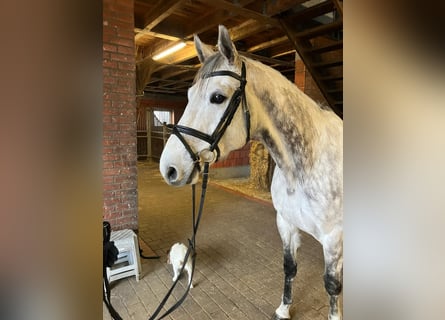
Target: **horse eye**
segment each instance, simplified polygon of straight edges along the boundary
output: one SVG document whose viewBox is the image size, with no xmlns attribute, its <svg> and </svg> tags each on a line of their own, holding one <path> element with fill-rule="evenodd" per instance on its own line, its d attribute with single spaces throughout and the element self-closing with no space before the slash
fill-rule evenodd
<svg viewBox="0 0 445 320">
<path fill-rule="evenodd" d="M 223 103 L 226 99 L 226 97 L 218 93 L 213 93 L 210 99 L 211 104 L 212 103 L 219 104 Z"/>
</svg>

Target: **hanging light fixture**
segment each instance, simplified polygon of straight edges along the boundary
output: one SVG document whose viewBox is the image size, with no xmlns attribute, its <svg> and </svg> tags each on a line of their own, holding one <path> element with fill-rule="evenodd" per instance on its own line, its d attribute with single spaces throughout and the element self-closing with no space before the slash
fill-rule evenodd
<svg viewBox="0 0 445 320">
<path fill-rule="evenodd" d="M 164 50 L 157 54 L 153 56 L 153 60 L 158 60 L 163 58 L 178 51 L 184 47 L 185 47 L 186 43 L 184 41 L 180 41 L 171 47 Z"/>
</svg>

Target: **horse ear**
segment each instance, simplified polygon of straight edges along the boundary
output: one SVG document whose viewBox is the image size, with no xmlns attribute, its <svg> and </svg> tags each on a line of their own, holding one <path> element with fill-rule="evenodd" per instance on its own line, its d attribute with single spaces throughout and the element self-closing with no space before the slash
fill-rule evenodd
<svg viewBox="0 0 445 320">
<path fill-rule="evenodd" d="M 231 39 L 228 31 L 225 26 L 221 25 L 219 25 L 218 47 L 219 50 L 222 55 L 227 59 L 230 64 L 233 64 L 238 54 L 234 44 L 233 43 Z"/>
<path fill-rule="evenodd" d="M 201 63 L 205 63 L 204 62 L 208 57 L 214 53 L 213 48 L 209 45 L 207 45 L 201 42 L 200 38 L 195 34 L 194 37 L 194 42 L 198 57 Z"/>
</svg>

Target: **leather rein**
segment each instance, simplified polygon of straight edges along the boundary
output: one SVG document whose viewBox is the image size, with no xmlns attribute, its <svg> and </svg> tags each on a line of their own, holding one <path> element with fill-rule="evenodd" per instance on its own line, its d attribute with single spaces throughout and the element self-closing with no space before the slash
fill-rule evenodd
<svg viewBox="0 0 445 320">
<path fill-rule="evenodd" d="M 213 133 L 210 135 L 186 126 L 171 124 L 166 125 L 181 141 L 188 152 L 200 172 L 200 163 L 204 161 L 201 195 L 198 212 L 196 217 L 195 198 L 195 184 L 192 185 L 192 206 L 193 232 L 192 239 L 188 239 L 189 243 L 188 249 L 184 258 L 184 262 L 179 274 L 182 274 L 187 261 L 190 255 L 192 262 L 191 280 L 181 298 L 161 316 L 157 319 L 159 320 L 165 317 L 179 307 L 185 299 L 189 291 L 193 278 L 195 267 L 196 253 L 195 240 L 200 220 L 202 215 L 208 181 L 208 174 L 210 162 L 217 161 L 220 155 L 218 144 L 232 120 L 239 106 L 242 102 L 243 111 L 245 116 L 245 120 L 247 132 L 246 143 L 250 140 L 250 114 L 248 109 L 245 95 L 246 75 L 246 68 L 244 62 L 242 62 L 241 76 L 231 71 L 223 70 L 215 71 L 203 77 L 206 78 L 217 76 L 230 76 L 240 81 L 240 85 L 233 94 L 228 106 Z M 209 143 L 210 147 L 195 153 L 192 148 L 185 139 L 183 134 L 193 136 Z M 164 306 L 180 278 L 178 277 L 157 308 L 148 320 L 154 320 Z M 205 151 L 213 154 L 213 158 L 205 157 Z"/>
</svg>

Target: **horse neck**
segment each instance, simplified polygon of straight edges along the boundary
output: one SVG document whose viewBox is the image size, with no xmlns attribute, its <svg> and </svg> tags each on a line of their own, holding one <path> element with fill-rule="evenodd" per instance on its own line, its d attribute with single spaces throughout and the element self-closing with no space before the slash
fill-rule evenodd
<svg viewBox="0 0 445 320">
<path fill-rule="evenodd" d="M 312 166 L 317 153 L 316 149 L 318 136 L 318 129 L 314 125 L 320 121 L 313 121 L 321 116 L 320 109 L 315 102 L 298 89 L 295 85 L 286 79 L 278 71 L 251 60 L 246 70 L 248 79 L 246 90 L 247 99 L 252 119 L 251 135 L 263 142 L 277 165 L 283 172 L 289 185 L 294 186 L 297 181 L 303 181 L 306 174 Z"/>
</svg>

